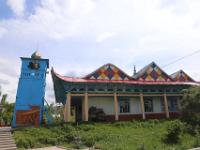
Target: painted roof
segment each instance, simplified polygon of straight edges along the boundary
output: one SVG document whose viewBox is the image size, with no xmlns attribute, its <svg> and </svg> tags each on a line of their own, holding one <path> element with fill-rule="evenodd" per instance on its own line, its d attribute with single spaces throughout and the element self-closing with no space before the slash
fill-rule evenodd
<svg viewBox="0 0 200 150">
<path fill-rule="evenodd" d="M 154 62 L 151 63 L 142 69 L 138 72 L 134 76 L 135 79 L 141 81 L 155 81 L 153 82 L 157 81 L 155 82 L 159 81 L 159 82 L 161 81 L 166 82 L 173 81 L 173 79 L 166 73 Z"/>
<path fill-rule="evenodd" d="M 115 79 L 115 81 L 130 80 L 134 80 L 134 79 L 125 73 L 120 69 L 114 65 L 109 63 L 107 64 L 106 64 L 102 66 L 93 72 L 88 75 L 84 77 L 84 79 L 99 80 L 110 80 L 114 81 Z"/>
<path fill-rule="evenodd" d="M 58 80 L 71 83 L 122 83 L 127 84 L 144 85 L 198 85 L 198 83 L 194 82 L 183 82 L 169 81 L 165 82 L 167 81 L 160 81 L 154 82 L 156 81 L 151 81 L 145 82 L 147 81 L 134 80 L 136 79 L 130 80 L 108 80 L 104 79 L 106 80 L 100 79 L 89 79 L 73 77 L 63 76 L 55 72 L 53 68 L 51 71 L 53 78 L 56 78 Z"/>
<path fill-rule="evenodd" d="M 139 71 L 132 77 L 130 76 L 114 65 L 110 63 L 104 65 L 99 68 L 98 69 L 82 78 L 73 77 L 63 76 L 55 72 L 53 68 L 52 69 L 52 75 L 58 79 L 59 80 L 67 82 L 88 83 L 120 83 L 142 85 L 199 85 L 199 83 L 195 81 L 184 72 L 182 70 L 175 73 L 170 76 L 166 73 L 154 62 L 152 62 Z"/>
<path fill-rule="evenodd" d="M 180 70 L 176 72 L 171 75 L 171 76 L 173 79 L 173 80 L 181 82 L 194 82 L 194 80 L 187 74 L 182 70 Z"/>
</svg>

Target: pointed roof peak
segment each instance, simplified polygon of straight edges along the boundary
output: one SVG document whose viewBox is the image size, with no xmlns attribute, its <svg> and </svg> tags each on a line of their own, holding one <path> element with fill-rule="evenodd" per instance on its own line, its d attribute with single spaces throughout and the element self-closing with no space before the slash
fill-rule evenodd
<svg viewBox="0 0 200 150">
<path fill-rule="evenodd" d="M 170 75 L 172 78 L 173 79 L 176 81 L 185 82 L 195 82 L 194 78 L 193 80 L 187 73 L 185 73 L 182 69 Z"/>
<path fill-rule="evenodd" d="M 82 78 L 85 79 L 102 80 L 129 80 L 134 79 L 128 75 L 116 66 L 115 65 L 111 63 L 108 63 L 100 67 L 91 73 L 87 75 L 84 77 Z"/>
<path fill-rule="evenodd" d="M 31 56 L 32 59 L 41 59 L 41 54 L 36 50 Z"/>
<path fill-rule="evenodd" d="M 136 79 L 138 79 L 144 81 L 173 81 L 173 79 L 166 73 L 153 61 L 152 62 L 143 68 L 139 71 L 138 71 L 134 77 Z"/>
</svg>

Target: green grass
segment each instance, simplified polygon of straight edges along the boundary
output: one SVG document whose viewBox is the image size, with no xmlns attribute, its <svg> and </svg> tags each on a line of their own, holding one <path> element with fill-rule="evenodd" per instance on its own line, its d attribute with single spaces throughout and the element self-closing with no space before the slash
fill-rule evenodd
<svg viewBox="0 0 200 150">
<path fill-rule="evenodd" d="M 32 148 L 48 146 L 54 145 L 58 145 L 68 147 L 80 148 L 87 147 L 93 147 L 98 148 L 104 150 L 149 150 L 183 150 L 188 149 L 194 147 L 195 143 L 197 146 L 199 141 L 198 141 L 197 137 L 191 135 L 185 132 L 181 135 L 181 139 L 179 143 L 174 145 L 168 144 L 163 143 L 163 137 L 166 132 L 166 127 L 172 121 L 165 121 L 152 120 L 148 121 L 140 121 L 128 122 L 104 123 L 82 124 L 81 125 L 63 124 L 46 127 L 34 128 L 28 128 L 14 131 L 14 137 L 18 147 L 21 148 Z"/>
</svg>

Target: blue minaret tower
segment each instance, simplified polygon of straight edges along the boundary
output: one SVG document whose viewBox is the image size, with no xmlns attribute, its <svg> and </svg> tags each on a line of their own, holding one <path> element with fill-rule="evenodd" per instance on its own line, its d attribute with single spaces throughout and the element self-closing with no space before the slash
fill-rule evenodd
<svg viewBox="0 0 200 150">
<path fill-rule="evenodd" d="M 39 126 L 41 123 L 43 118 L 45 90 L 47 69 L 49 68 L 49 61 L 50 60 L 41 58 L 41 56 L 37 51 L 32 54 L 31 58 L 29 58 L 21 57 L 22 65 L 21 70 L 21 74 L 19 80 L 16 99 L 15 107 L 13 115 L 12 127 L 24 126 L 29 125 Z"/>
</svg>

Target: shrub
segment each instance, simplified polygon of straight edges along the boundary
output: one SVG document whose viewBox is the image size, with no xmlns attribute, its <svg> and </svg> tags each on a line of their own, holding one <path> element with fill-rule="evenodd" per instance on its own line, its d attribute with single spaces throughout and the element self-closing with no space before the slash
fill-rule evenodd
<svg viewBox="0 0 200 150">
<path fill-rule="evenodd" d="M 34 139 L 29 137 L 21 137 L 23 138 L 18 138 L 16 142 L 17 143 L 17 147 L 20 148 L 33 148 L 35 144 L 36 143 Z"/>
<path fill-rule="evenodd" d="M 141 144 L 141 146 L 140 144 L 136 150 L 147 150 L 144 144 Z"/>
<path fill-rule="evenodd" d="M 105 121 L 105 114 L 103 110 L 104 109 L 97 108 L 92 106 L 92 107 L 89 108 L 89 120 L 92 121 L 97 121 L 95 122 L 100 121 Z"/>
<path fill-rule="evenodd" d="M 128 121 L 127 122 L 119 121 L 121 122 L 117 122 L 113 123 L 114 126 L 119 127 L 128 127 L 133 125 L 133 123 Z"/>
<path fill-rule="evenodd" d="M 163 139 L 165 143 L 172 144 L 178 144 L 176 143 L 180 142 L 180 137 L 183 127 L 183 123 L 177 120 L 173 121 L 171 121 L 167 126 L 167 132 L 164 136 L 164 139 Z"/>
<path fill-rule="evenodd" d="M 195 87 L 195 86 L 188 89 L 183 91 L 183 97 L 181 101 L 181 105 L 182 119 L 183 120 L 188 123 L 192 125 L 196 125 L 200 124 L 200 108 L 199 110 L 200 106 L 200 87 L 197 86 Z"/>
</svg>

